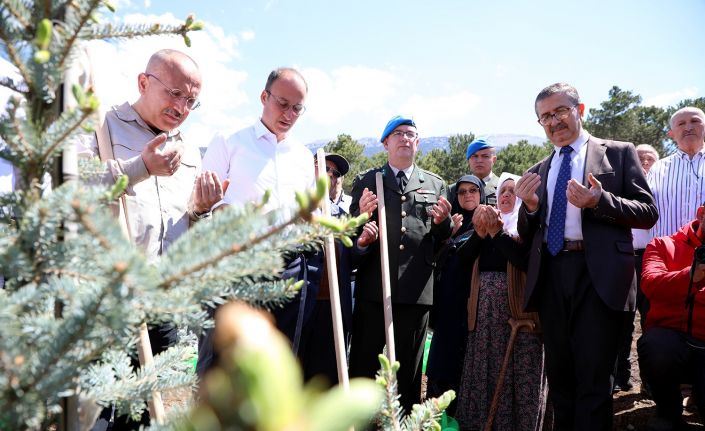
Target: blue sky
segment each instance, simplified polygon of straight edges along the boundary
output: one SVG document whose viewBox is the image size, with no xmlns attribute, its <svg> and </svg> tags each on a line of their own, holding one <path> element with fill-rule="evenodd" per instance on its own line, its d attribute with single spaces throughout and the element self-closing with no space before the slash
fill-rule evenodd
<svg viewBox="0 0 705 431">
<path fill-rule="evenodd" d="M 192 36 L 193 48 L 186 48 L 180 39 L 143 39 L 100 48 L 94 61 L 107 104 L 137 99 L 135 78 L 152 52 L 165 46 L 184 50 L 198 61 L 204 74 L 203 104 L 185 123 L 186 132 L 205 146 L 215 132 L 229 133 L 257 121 L 262 109 L 258 98 L 269 70 L 282 65 L 296 66 L 305 74 L 310 88 L 306 111 L 292 133 L 305 143 L 346 133 L 356 138 L 378 136 L 387 120 L 397 113 L 415 116 L 421 137 L 470 132 L 478 134 L 512 133 L 543 136 L 533 112 L 533 100 L 541 87 L 563 80 L 576 86 L 588 108 L 599 105 L 614 84 L 642 95 L 646 104 L 667 106 L 682 99 L 705 96 L 705 57 L 703 53 L 705 6 L 704 0 L 520 1 L 359 1 L 355 2 L 262 0 L 240 1 L 117 0 L 118 12 L 112 19 L 127 22 L 173 22 L 191 13 L 206 23 L 206 30 Z"/>
</svg>

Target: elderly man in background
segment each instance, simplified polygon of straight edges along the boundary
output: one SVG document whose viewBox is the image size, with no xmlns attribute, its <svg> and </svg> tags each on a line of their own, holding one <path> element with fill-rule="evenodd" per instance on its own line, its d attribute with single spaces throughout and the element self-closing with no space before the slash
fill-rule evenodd
<svg viewBox="0 0 705 431">
<path fill-rule="evenodd" d="M 329 194 L 329 198 L 332 205 L 331 210 L 332 215 L 338 215 L 342 210 L 342 214 L 349 214 L 349 208 L 351 200 L 350 196 L 345 194 L 342 187 L 344 176 L 349 172 L 350 166 L 349 162 L 341 155 L 333 153 L 327 153 L 325 158 L 326 160 L 326 173 L 330 181 Z M 317 157 L 314 153 L 314 162 L 316 162 Z"/>
<path fill-rule="evenodd" d="M 674 153 L 654 163 L 647 176 L 647 182 L 653 194 L 659 214 L 659 219 L 651 232 L 651 237 L 658 237 L 672 235 L 682 226 L 695 218 L 695 213 L 705 193 L 705 115 L 702 110 L 696 107 L 685 107 L 675 112 L 671 117 L 669 122 L 670 128 L 668 135 L 676 142 L 677 148 Z"/>
</svg>

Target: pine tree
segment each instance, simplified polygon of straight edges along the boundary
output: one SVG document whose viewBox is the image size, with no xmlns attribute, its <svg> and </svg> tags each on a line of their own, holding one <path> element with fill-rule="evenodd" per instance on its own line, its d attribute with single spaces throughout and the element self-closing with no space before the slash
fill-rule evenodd
<svg viewBox="0 0 705 431">
<path fill-rule="evenodd" d="M 154 264 L 147 263 L 144 255 L 124 238 L 108 207 L 124 189 L 123 181 L 110 188 L 89 185 L 91 181 L 69 181 L 46 193 L 46 178 L 76 134 L 89 132 L 100 103 L 90 88 L 72 87 L 78 107 L 61 112 L 62 78 L 74 60 L 82 42 L 99 39 L 121 39 L 165 34 L 180 35 L 189 46 L 188 33 L 204 26 L 190 15 L 182 25 L 111 25 L 99 23 L 99 13 L 113 8 L 107 1 L 87 0 L 59 1 L 4 0 L 0 2 L 0 53 L 16 67 L 19 78 L 0 77 L 0 84 L 14 92 L 0 121 L 1 157 L 13 163 L 19 173 L 16 191 L 0 196 L 0 271 L 7 281 L 0 293 L 0 429 L 46 429 L 67 413 L 67 396 L 81 405 L 84 411 L 97 412 L 101 406 L 116 404 L 122 413 L 140 414 L 152 391 L 193 385 L 195 377 L 184 361 L 189 348 L 181 344 L 156 357 L 153 365 L 133 372 L 127 354 L 135 343 L 138 326 L 144 322 L 170 321 L 199 330 L 207 321 L 201 306 L 237 298 L 259 306 L 275 306 L 293 296 L 300 285 L 279 279 L 285 254 L 312 247 L 330 230 L 311 222 L 311 213 L 326 190 L 323 182 L 316 191 L 299 194 L 300 211 L 286 221 L 280 213 L 262 214 L 260 203 L 236 210 L 226 210 L 208 222 L 200 222 L 171 247 L 168 254 Z M 81 172 L 86 180 L 100 173 L 101 166 L 88 164 Z M 341 236 L 355 225 L 337 226 Z"/>
</svg>

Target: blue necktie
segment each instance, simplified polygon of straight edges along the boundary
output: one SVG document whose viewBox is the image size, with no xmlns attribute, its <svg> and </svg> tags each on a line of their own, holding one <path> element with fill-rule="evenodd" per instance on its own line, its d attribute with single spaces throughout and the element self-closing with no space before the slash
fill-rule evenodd
<svg viewBox="0 0 705 431">
<path fill-rule="evenodd" d="M 547 236 L 547 246 L 550 253 L 554 256 L 558 254 L 563 247 L 567 202 L 566 194 L 567 184 L 571 177 L 570 159 L 571 161 L 570 153 L 574 150 L 569 145 L 561 148 L 560 152 L 563 156 L 562 162 L 558 174 L 554 190 Z"/>
</svg>

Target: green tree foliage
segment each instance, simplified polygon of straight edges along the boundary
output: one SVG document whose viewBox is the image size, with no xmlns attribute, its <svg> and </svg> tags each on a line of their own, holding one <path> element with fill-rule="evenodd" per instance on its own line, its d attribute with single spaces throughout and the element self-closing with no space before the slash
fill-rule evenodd
<svg viewBox="0 0 705 431">
<path fill-rule="evenodd" d="M 448 183 L 455 183 L 460 177 L 468 172 L 466 153 L 467 146 L 474 140 L 475 136 L 471 133 L 469 134 L 459 134 L 448 137 L 448 149 L 434 149 L 427 154 L 417 157 L 417 164 L 422 168 L 438 174 Z"/>
<path fill-rule="evenodd" d="M 554 147 L 548 141 L 541 146 L 533 145 L 529 144 L 527 140 L 520 140 L 515 144 L 511 144 L 498 152 L 497 160 L 494 166 L 493 171 L 498 175 L 505 172 L 521 175 L 529 168 L 550 154 Z"/>
<path fill-rule="evenodd" d="M 364 145 L 359 143 L 349 135 L 345 134 L 340 134 L 335 141 L 331 141 L 323 147 L 327 153 L 336 153 L 341 155 L 347 159 L 350 164 L 350 170 L 344 179 L 343 188 L 348 194 L 350 192 L 353 180 L 358 173 L 367 169 L 369 162 L 368 158 L 364 154 Z"/>
<path fill-rule="evenodd" d="M 631 142 L 636 145 L 647 144 L 654 146 L 662 157 L 671 153 L 675 150 L 675 143 L 667 137 L 670 116 L 677 110 L 686 106 L 695 106 L 705 110 L 705 98 L 691 99 L 684 100 L 666 109 L 654 106 L 641 106 L 642 100 L 641 96 L 630 91 L 614 86 L 608 91 L 609 98 L 601 103 L 599 108 L 590 109 L 584 125 L 589 132 L 599 137 Z"/>
<path fill-rule="evenodd" d="M 367 165 L 363 168 L 364 171 L 377 167 L 381 166 L 387 163 L 387 159 L 388 159 L 386 151 L 381 151 L 367 158 Z"/>
</svg>

